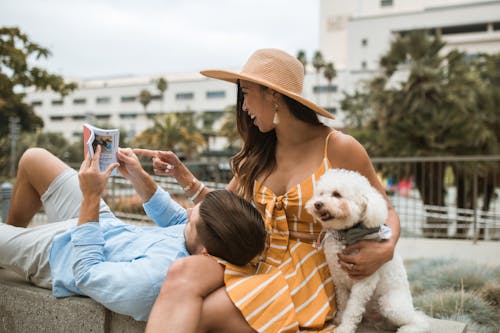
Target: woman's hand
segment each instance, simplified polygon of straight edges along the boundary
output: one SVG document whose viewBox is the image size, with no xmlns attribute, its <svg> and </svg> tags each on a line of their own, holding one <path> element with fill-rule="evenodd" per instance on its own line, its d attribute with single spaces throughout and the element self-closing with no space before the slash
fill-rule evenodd
<svg viewBox="0 0 500 333">
<path fill-rule="evenodd" d="M 169 151 L 164 151 L 144 149 L 134 149 L 132 150 L 135 154 L 152 157 L 153 170 L 156 175 L 167 176 L 175 176 L 176 170 L 177 172 L 182 163 L 179 159 L 173 152 Z"/>
<path fill-rule="evenodd" d="M 391 240 L 378 242 L 376 241 L 361 240 L 345 248 L 343 252 L 338 254 L 339 262 L 342 267 L 349 275 L 353 279 L 363 279 L 369 276 L 379 269 L 384 264 L 392 259 L 395 245 Z"/>
</svg>

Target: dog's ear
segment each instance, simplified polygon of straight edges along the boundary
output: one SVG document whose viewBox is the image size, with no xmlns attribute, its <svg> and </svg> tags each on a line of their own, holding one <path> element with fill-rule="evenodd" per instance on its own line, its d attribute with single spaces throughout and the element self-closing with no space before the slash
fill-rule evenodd
<svg viewBox="0 0 500 333">
<path fill-rule="evenodd" d="M 387 204 L 385 200 L 381 194 L 375 189 L 372 187 L 368 193 L 362 193 L 363 201 L 361 206 L 362 208 L 362 217 L 361 219 L 364 225 L 369 228 L 378 226 L 385 223 L 388 214 L 387 209 Z"/>
</svg>

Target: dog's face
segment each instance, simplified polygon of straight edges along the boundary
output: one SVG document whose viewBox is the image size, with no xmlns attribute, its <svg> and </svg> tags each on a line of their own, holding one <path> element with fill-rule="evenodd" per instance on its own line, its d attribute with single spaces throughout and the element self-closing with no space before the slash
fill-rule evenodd
<svg viewBox="0 0 500 333">
<path fill-rule="evenodd" d="M 387 206 L 382 196 L 369 184 L 368 180 L 357 172 L 340 169 L 331 169 L 321 177 L 316 185 L 314 195 L 306 204 L 306 210 L 313 216 L 315 220 L 320 222 L 325 229 L 341 230 L 350 228 L 361 221 L 368 227 L 377 226 L 385 222 L 387 215 Z"/>
</svg>

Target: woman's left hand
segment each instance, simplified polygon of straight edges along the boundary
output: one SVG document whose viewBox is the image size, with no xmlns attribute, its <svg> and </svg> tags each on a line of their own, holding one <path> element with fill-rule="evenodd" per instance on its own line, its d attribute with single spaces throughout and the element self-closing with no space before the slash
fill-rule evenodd
<svg viewBox="0 0 500 333">
<path fill-rule="evenodd" d="M 394 252 L 394 243 L 391 241 L 382 241 L 380 242 L 374 241 L 363 240 L 346 247 L 343 252 L 338 254 L 339 262 L 342 267 L 349 275 L 353 279 L 359 280 L 368 277 L 380 268 L 384 264 L 392 259 Z"/>
</svg>

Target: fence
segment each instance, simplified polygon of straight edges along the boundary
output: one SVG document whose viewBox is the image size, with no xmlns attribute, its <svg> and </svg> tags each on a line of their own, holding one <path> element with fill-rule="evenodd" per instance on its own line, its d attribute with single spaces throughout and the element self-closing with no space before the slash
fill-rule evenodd
<svg viewBox="0 0 500 333">
<path fill-rule="evenodd" d="M 372 162 L 400 218 L 403 236 L 449 238 L 500 240 L 500 156 L 461 156 L 459 157 L 387 158 L 374 158 Z"/>
<path fill-rule="evenodd" d="M 500 240 L 500 156 L 462 156 L 460 157 L 379 158 L 372 159 L 376 171 L 400 219 L 402 236 L 407 237 L 450 238 L 494 240 Z M 197 167 L 196 176 L 203 180 L 210 189 L 224 188 L 228 179 L 227 168 L 223 169 L 223 174 L 218 174 L 219 165 L 208 166 L 206 171 L 200 163 Z M 126 179 L 119 177 L 112 177 L 109 183 L 107 200 L 112 205 L 123 198 L 132 197 L 135 193 L 131 185 Z M 153 176 L 157 183 L 171 193 L 180 201 L 188 204 L 181 187 L 171 178 Z M 143 224 L 150 223 L 144 214 L 125 212 L 116 210 L 117 216 L 131 222 Z M 42 213 L 35 218 L 34 223 L 46 223 Z"/>
</svg>

